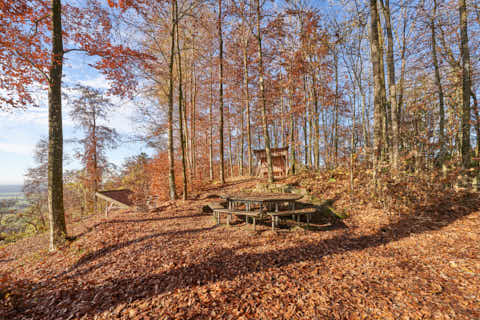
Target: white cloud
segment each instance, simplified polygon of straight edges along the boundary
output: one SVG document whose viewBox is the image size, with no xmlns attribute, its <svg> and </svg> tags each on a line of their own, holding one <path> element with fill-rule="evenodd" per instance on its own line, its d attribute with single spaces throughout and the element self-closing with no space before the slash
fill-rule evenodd
<svg viewBox="0 0 480 320">
<path fill-rule="evenodd" d="M 32 156 L 32 153 L 35 147 L 35 144 L 24 144 L 12 143 L 0 142 L 0 152 L 13 153 L 17 154 L 24 155 Z"/>
<path fill-rule="evenodd" d="M 102 75 L 100 75 L 95 78 L 93 78 L 85 80 L 80 80 L 78 81 L 81 85 L 88 86 L 95 88 L 102 89 L 109 89 L 110 87 L 110 82 Z"/>
</svg>

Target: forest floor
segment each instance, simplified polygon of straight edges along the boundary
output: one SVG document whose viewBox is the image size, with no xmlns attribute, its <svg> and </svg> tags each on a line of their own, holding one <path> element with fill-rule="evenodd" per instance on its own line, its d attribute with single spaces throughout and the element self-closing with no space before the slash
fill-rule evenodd
<svg viewBox="0 0 480 320">
<path fill-rule="evenodd" d="M 393 215 L 365 204 L 349 207 L 349 217 L 341 224 L 318 226 L 313 230 L 305 230 L 299 227 L 272 232 L 267 224 L 258 226 L 256 233 L 239 221 L 230 227 L 216 225 L 211 215 L 202 213 L 202 207 L 213 199 L 168 202 L 155 213 L 116 212 L 106 218 L 98 215 L 71 226 L 69 232 L 77 238 L 61 250 L 50 254 L 46 249 L 46 234 L 26 239 L 0 249 L 0 273 L 4 274 L 2 281 L 11 281 L 11 292 L 0 303 L 0 319 L 289 319 L 480 319 L 480 215 L 478 199 L 464 197 L 446 205 L 439 211 L 419 212 L 413 215 Z M 255 181 L 233 183 L 227 187 L 209 192 L 233 192 L 254 185 Z"/>
</svg>

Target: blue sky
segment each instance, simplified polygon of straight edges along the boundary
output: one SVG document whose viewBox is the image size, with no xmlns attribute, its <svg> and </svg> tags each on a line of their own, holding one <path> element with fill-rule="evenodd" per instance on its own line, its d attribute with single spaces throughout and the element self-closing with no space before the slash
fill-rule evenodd
<svg viewBox="0 0 480 320">
<path fill-rule="evenodd" d="M 33 151 L 38 140 L 42 137 L 48 135 L 47 90 L 40 90 L 35 98 L 40 102 L 40 107 L 23 110 L 0 111 L 0 160 L 0 184 L 23 184 L 24 174 L 28 168 L 34 166 Z M 79 83 L 99 88 L 108 88 L 109 84 L 102 75 L 88 65 L 90 59 L 79 55 L 73 55 L 65 62 L 64 73 L 64 83 L 68 85 Z M 136 111 L 133 102 L 123 101 L 116 97 L 111 99 L 117 107 L 112 114 L 108 122 L 109 126 L 113 127 L 124 137 L 138 132 L 137 125 L 131 120 Z M 138 143 L 124 143 L 118 148 L 107 152 L 108 160 L 116 164 L 120 165 L 126 157 L 140 153 L 149 151 L 145 144 Z M 79 136 L 81 130 L 76 130 L 68 115 L 71 106 L 64 102 L 63 111 L 64 140 Z M 65 169 L 79 168 L 79 163 L 74 159 L 63 164 Z M 75 146 L 70 144 L 65 144 L 64 151 L 71 154 Z"/>
</svg>

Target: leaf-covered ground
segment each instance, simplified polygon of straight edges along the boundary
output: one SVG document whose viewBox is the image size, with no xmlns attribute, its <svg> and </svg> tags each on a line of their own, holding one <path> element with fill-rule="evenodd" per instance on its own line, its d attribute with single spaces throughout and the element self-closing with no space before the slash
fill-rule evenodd
<svg viewBox="0 0 480 320">
<path fill-rule="evenodd" d="M 437 212 L 422 212 L 406 216 L 393 216 L 372 208 L 352 213 L 343 226 L 318 226 L 313 232 L 295 228 L 272 233 L 268 225 L 260 226 L 255 234 L 240 221 L 231 227 L 215 226 L 212 216 L 202 213 L 201 207 L 211 199 L 166 204 L 162 211 L 154 213 L 115 213 L 107 218 L 97 216 L 76 225 L 71 232 L 79 237 L 62 250 L 51 254 L 45 250 L 45 235 L 24 240 L 0 250 L 0 272 L 9 275 L 2 280 L 10 282 L 12 291 L 1 303 L 0 318 L 9 319 L 250 319 L 480 319 L 480 214 L 476 199 L 462 198 Z"/>
</svg>

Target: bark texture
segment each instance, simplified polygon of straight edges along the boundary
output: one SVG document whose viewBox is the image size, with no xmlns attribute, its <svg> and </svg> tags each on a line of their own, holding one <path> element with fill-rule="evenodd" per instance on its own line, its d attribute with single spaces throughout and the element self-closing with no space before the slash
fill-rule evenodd
<svg viewBox="0 0 480 320">
<path fill-rule="evenodd" d="M 471 154 L 470 137 L 470 98 L 471 82 L 470 78 L 471 74 L 471 69 L 468 38 L 467 21 L 466 0 L 459 0 L 460 29 L 461 39 L 462 77 L 462 105 L 461 128 L 461 156 L 462 166 L 465 170 L 470 167 Z"/>
<path fill-rule="evenodd" d="M 261 40 L 262 41 L 260 25 L 261 12 L 260 5 L 260 1 L 256 0 L 257 20 L 257 39 L 258 43 L 259 69 L 259 84 L 261 97 L 262 111 L 262 118 L 264 141 L 267 160 L 268 178 L 268 183 L 273 183 L 274 181 L 272 160 L 270 146 L 270 141 L 268 129 L 268 125 L 266 113 L 266 101 L 264 83 L 263 57 Z"/>
<path fill-rule="evenodd" d="M 48 172 L 48 200 L 50 231 L 50 250 L 52 251 L 63 245 L 65 242 L 67 234 L 64 211 L 63 194 L 63 142 L 62 119 L 62 90 L 63 44 L 61 14 L 61 0 L 52 0 L 52 6 L 51 10 L 52 18 L 52 58 L 49 76 L 48 104 L 49 110 L 48 116 L 49 122 Z"/>
</svg>

